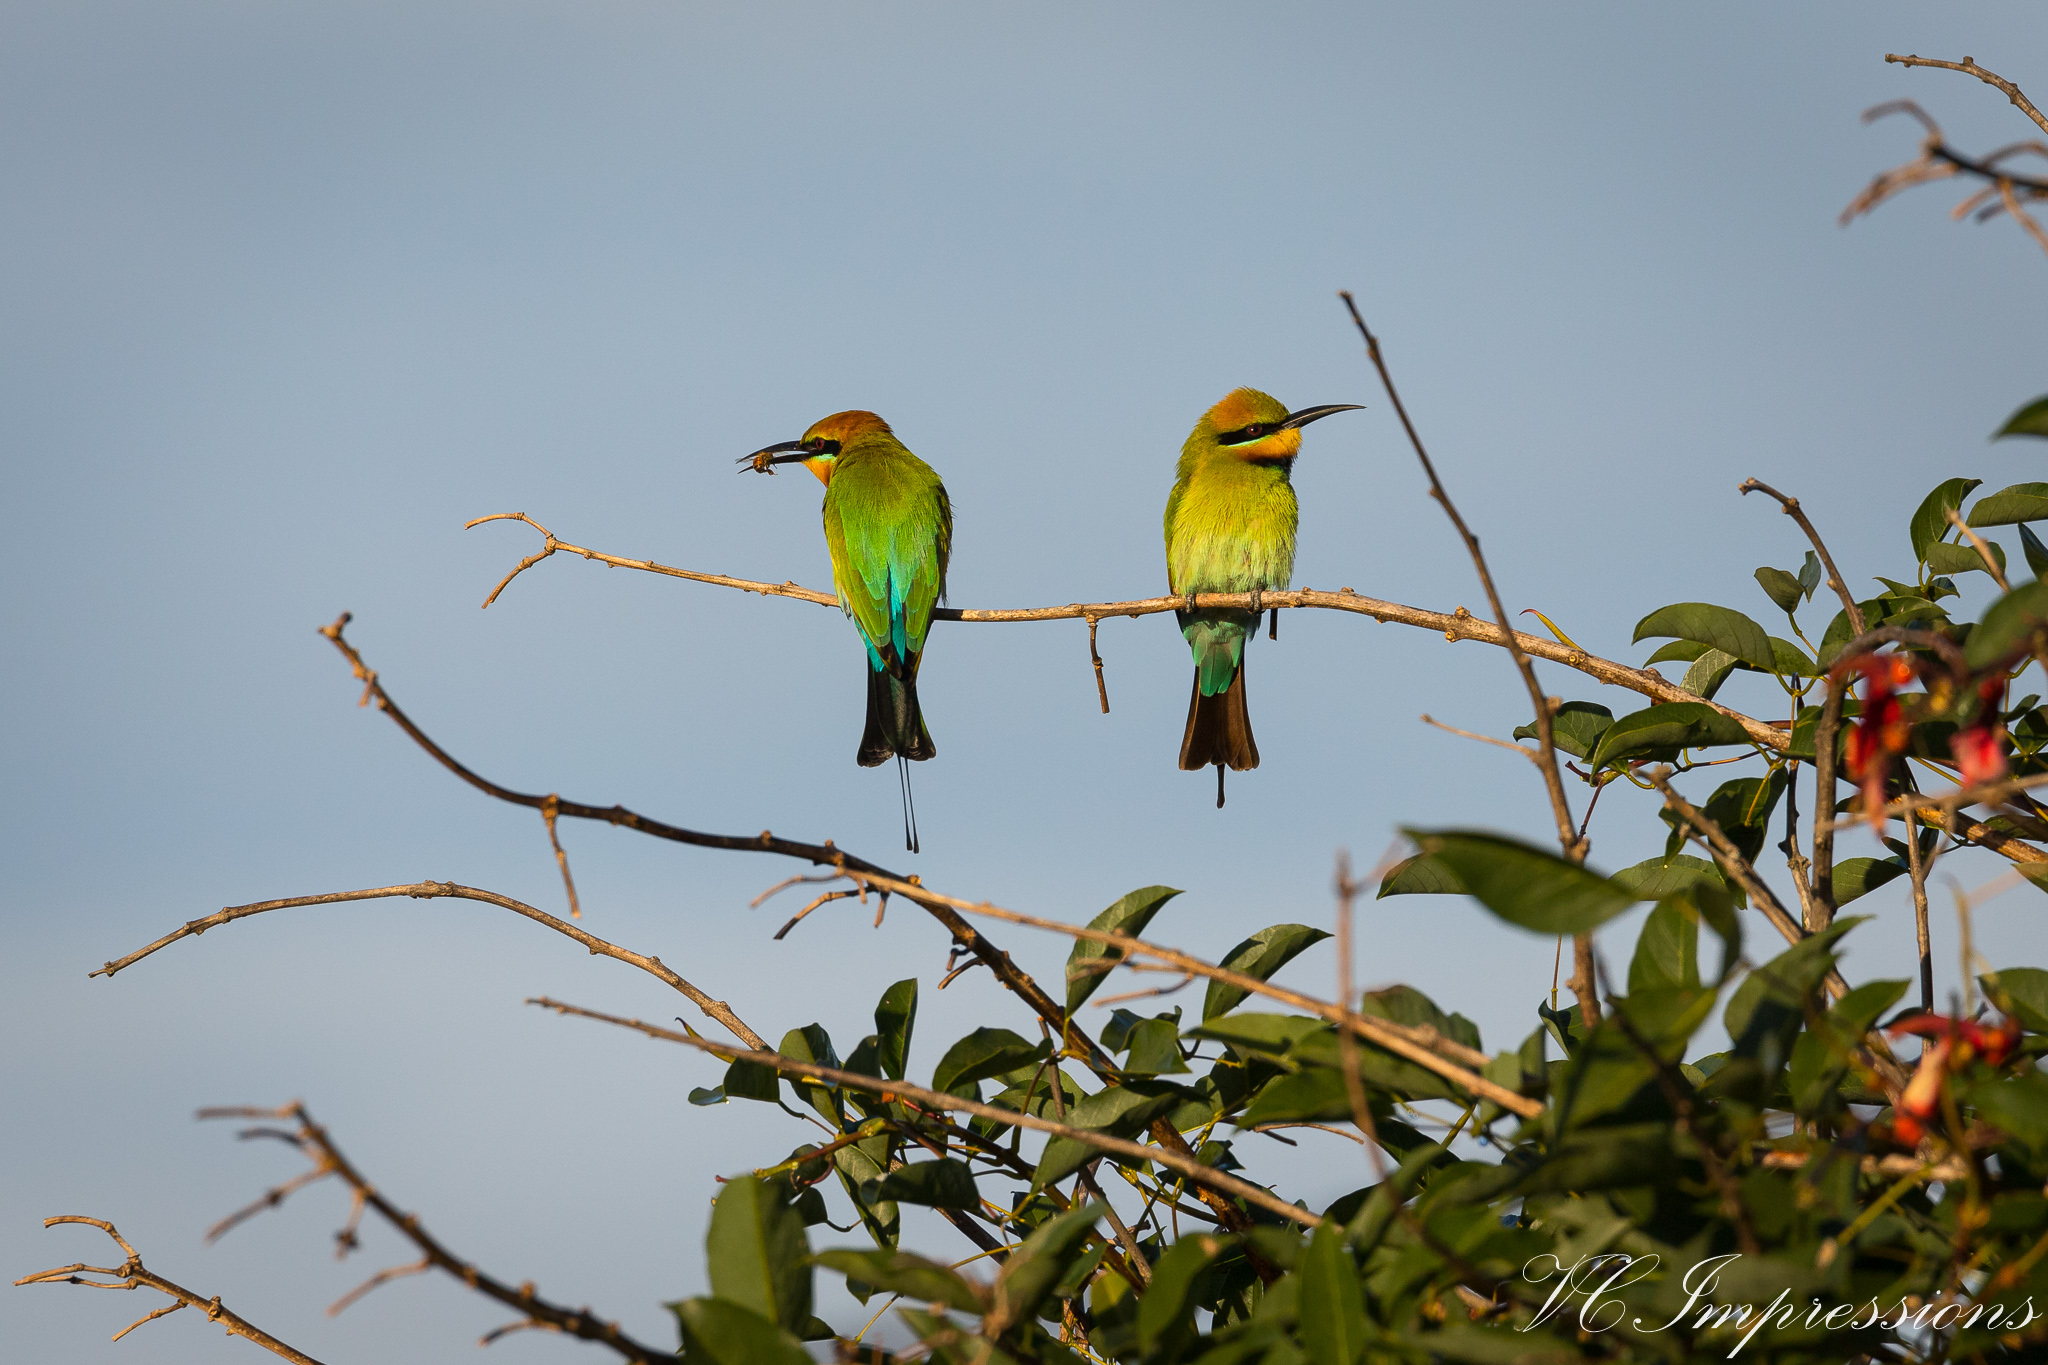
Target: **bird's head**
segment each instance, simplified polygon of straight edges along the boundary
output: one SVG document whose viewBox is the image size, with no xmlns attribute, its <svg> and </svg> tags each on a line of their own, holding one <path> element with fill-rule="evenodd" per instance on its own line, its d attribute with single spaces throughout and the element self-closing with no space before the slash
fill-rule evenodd
<svg viewBox="0 0 2048 1365">
<path fill-rule="evenodd" d="M 1254 463 L 1286 463 L 1299 455 L 1302 427 L 1336 412 L 1358 409 L 1364 405 L 1341 404 L 1323 405 L 1290 412 L 1280 402 L 1267 394 L 1247 387 L 1234 390 L 1206 413 L 1191 435 L 1191 444 L 1199 443 Z"/>
<path fill-rule="evenodd" d="M 850 410 L 831 415 L 813 424 L 800 439 L 767 447 L 743 458 L 738 462 L 756 472 L 773 473 L 773 465 L 797 462 L 803 463 L 822 483 L 829 485 L 833 470 L 844 449 L 868 437 L 891 435 L 891 427 L 875 413 L 862 410 Z"/>
</svg>

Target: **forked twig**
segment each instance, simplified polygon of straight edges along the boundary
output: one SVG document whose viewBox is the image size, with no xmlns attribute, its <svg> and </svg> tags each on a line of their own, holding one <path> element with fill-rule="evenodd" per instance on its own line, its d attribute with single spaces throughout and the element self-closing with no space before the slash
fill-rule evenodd
<svg viewBox="0 0 2048 1365">
<path fill-rule="evenodd" d="M 225 1307 L 219 1296 L 208 1299 L 146 1269 L 139 1255 L 109 1221 L 85 1216 L 67 1215 L 44 1219 L 45 1229 L 61 1224 L 80 1224 L 95 1227 L 106 1233 L 127 1257 L 119 1267 L 101 1267 L 77 1263 L 33 1274 L 14 1281 L 15 1286 L 43 1283 L 66 1284 L 117 1290 L 152 1289 L 170 1296 L 175 1302 L 147 1314 L 111 1338 L 116 1341 L 146 1323 L 187 1306 L 201 1310 L 208 1320 L 219 1324 L 231 1335 L 239 1336 L 297 1365 L 321 1365 L 317 1360 L 276 1338 Z M 100 1280 L 83 1278 L 89 1275 L 105 1276 Z"/>
<path fill-rule="evenodd" d="M 373 1211 L 421 1252 L 421 1262 L 382 1270 L 327 1309 L 332 1317 L 384 1283 L 431 1269 L 442 1270 L 482 1294 L 522 1313 L 526 1322 L 609 1347 L 628 1361 L 650 1365 L 678 1365 L 680 1357 L 642 1344 L 620 1330 L 617 1324 L 599 1319 L 589 1308 L 571 1309 L 540 1298 L 531 1282 L 514 1287 L 498 1280 L 453 1253 L 426 1231 L 418 1217 L 395 1206 L 353 1167 L 324 1128 L 315 1122 L 302 1104 L 295 1102 L 275 1109 L 241 1106 L 216 1107 L 199 1111 L 201 1119 L 236 1118 L 289 1121 L 296 1126 L 282 1135 L 313 1163 L 312 1179 L 335 1177 L 350 1188 L 357 1202 Z M 245 1130 L 243 1137 L 279 1136 L 282 1129 Z M 267 1196 L 251 1208 L 270 1207 L 280 1201 Z"/>
</svg>

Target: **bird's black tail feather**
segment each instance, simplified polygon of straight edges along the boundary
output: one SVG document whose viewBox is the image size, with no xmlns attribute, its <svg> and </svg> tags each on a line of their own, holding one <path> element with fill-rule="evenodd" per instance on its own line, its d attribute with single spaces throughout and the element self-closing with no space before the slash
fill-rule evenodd
<svg viewBox="0 0 2048 1365">
<path fill-rule="evenodd" d="M 879 766 L 893 756 L 920 762 L 934 757 L 937 751 L 923 720 L 916 692 L 916 676 L 919 656 L 912 655 L 899 676 L 888 670 L 866 669 L 868 690 L 865 729 L 857 755 L 858 764 L 865 767 Z"/>
<path fill-rule="evenodd" d="M 1218 806 L 1222 805 L 1222 771 L 1225 767 L 1240 771 L 1255 769 L 1260 761 L 1248 715 L 1243 664 L 1241 660 L 1226 691 L 1206 697 L 1201 694 L 1199 670 L 1192 690 L 1190 706 L 1178 763 L 1182 770 L 1198 771 L 1213 764 L 1218 767 Z"/>
</svg>

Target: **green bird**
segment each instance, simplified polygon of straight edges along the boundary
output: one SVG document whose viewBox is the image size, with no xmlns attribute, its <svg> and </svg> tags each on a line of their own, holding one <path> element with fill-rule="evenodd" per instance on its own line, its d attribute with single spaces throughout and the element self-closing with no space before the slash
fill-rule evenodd
<svg viewBox="0 0 2048 1365">
<path fill-rule="evenodd" d="M 1323 405 L 1292 412 L 1264 392 L 1239 387 L 1207 411 L 1184 444 L 1163 519 L 1170 593 L 1189 596 L 1191 606 L 1175 613 L 1195 662 L 1194 684 L 1179 760 L 1180 769 L 1196 772 L 1212 764 L 1217 767 L 1217 807 L 1224 805 L 1224 769 L 1249 770 L 1260 765 L 1244 695 L 1244 646 L 1260 620 L 1259 593 L 1289 587 L 1295 557 L 1298 507 L 1290 472 L 1301 447 L 1301 428 L 1330 414 L 1362 407 L 1350 404 Z M 1192 600 L 1197 593 L 1251 593 L 1249 609 L 1193 609 Z"/>
<path fill-rule="evenodd" d="M 857 762 L 868 768 L 897 758 L 905 814 L 906 848 L 918 849 L 907 762 L 928 760 L 937 753 L 918 704 L 916 681 L 934 606 L 943 599 L 953 529 L 950 502 L 938 474 L 897 439 L 889 425 L 873 412 L 854 410 L 833 414 L 812 425 L 799 440 L 769 446 L 739 461 L 757 472 L 773 473 L 773 465 L 802 462 L 824 484 L 823 523 L 839 603 L 858 629 L 866 649 L 867 708 Z"/>
</svg>

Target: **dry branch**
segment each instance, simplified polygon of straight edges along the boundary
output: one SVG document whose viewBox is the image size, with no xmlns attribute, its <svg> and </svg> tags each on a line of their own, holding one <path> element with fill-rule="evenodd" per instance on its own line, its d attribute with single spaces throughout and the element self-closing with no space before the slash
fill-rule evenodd
<svg viewBox="0 0 2048 1365">
<path fill-rule="evenodd" d="M 416 1215 L 399 1210 L 360 1174 L 340 1151 L 328 1132 L 314 1121 L 303 1105 L 295 1102 L 279 1108 L 224 1107 L 199 1111 L 201 1118 L 240 1118 L 289 1121 L 297 1126 L 290 1131 L 267 1127 L 245 1131 L 244 1136 L 279 1137 L 297 1147 L 313 1164 L 312 1179 L 334 1177 L 351 1188 L 357 1205 L 374 1211 L 421 1252 L 421 1263 L 383 1270 L 327 1310 L 335 1314 L 383 1283 L 430 1268 L 441 1269 L 476 1291 L 522 1313 L 519 1327 L 549 1330 L 608 1346 L 628 1361 L 659 1365 L 676 1365 L 677 1355 L 644 1345 L 622 1332 L 616 1323 L 600 1320 L 590 1308 L 572 1309 L 541 1299 L 530 1282 L 515 1287 L 497 1280 L 448 1250 L 424 1229 Z M 251 1208 L 269 1207 L 279 1201 L 267 1196 Z M 289 1187 L 310 1182 L 302 1177 Z"/>
<path fill-rule="evenodd" d="M 749 1050 L 542 997 L 527 1002 L 561 1014 L 592 1019 L 703 1050 L 728 1061 L 745 1061 L 787 1073 L 880 1095 L 885 1100 L 901 1098 L 926 1108 L 966 1114 L 1081 1142 L 1109 1154 L 1159 1163 L 1225 1199 L 1240 1199 L 1309 1228 L 1321 1223 L 1319 1217 L 1282 1199 L 1263 1188 L 1208 1166 L 1187 1153 L 1146 1145 L 1016 1111 L 1006 1110 L 902 1081 L 889 1080 L 789 1058 L 772 1050 Z"/>
<path fill-rule="evenodd" d="M 1371 617 L 1383 624 L 1397 624 L 1441 633 L 1449 641 L 1473 641 L 1518 649 L 1526 655 L 1565 665 L 1606 684 L 1628 689 L 1657 702 L 1702 702 L 1741 724 L 1751 739 L 1767 748 L 1783 750 L 1790 744 L 1790 732 L 1781 724 L 1758 720 L 1689 692 L 1650 668 L 1635 668 L 1559 642 L 1520 632 L 1480 619 L 1462 606 L 1447 614 L 1360 595 L 1348 587 L 1335 592 L 1304 589 L 1259 594 L 1262 607 L 1336 610 Z M 1176 596 L 1019 609 L 934 609 L 933 619 L 971 623 L 1011 623 L 1079 619 L 1094 624 L 1113 617 L 1138 617 L 1188 609 L 1189 597 Z M 523 514 L 507 513 L 477 520 L 518 519 L 543 530 L 552 546 L 597 562 L 744 591 L 837 607 L 837 597 L 790 583 L 777 584 L 680 569 L 651 561 L 627 559 L 559 541 Z M 1250 608 L 1252 594 L 1204 593 L 1193 596 L 1197 608 Z M 331 626 L 322 630 L 355 659 Z M 561 814 L 579 815 L 565 801 Z M 472 774 L 456 769 L 466 780 L 479 781 Z M 536 805 L 542 798 L 532 796 L 523 803 Z M 363 670 L 358 678 L 367 682 L 372 675 Z"/>
<path fill-rule="evenodd" d="M 447 897 L 477 901 L 503 907 L 565 935 L 586 947 L 594 955 L 602 955 L 640 968 L 686 996 L 702 1010 L 752 1046 L 766 1046 L 765 1041 L 734 1014 L 724 1001 L 716 1001 L 660 962 L 658 957 L 644 955 L 616 946 L 546 912 L 498 893 L 452 883 L 431 881 L 269 901 L 228 908 L 186 924 L 141 949 L 103 965 L 88 976 L 111 976 L 174 942 L 245 917 L 278 909 L 400 897 L 427 899 Z"/>
<path fill-rule="evenodd" d="M 174 1303 L 150 1312 L 111 1338 L 116 1342 L 139 1326 L 188 1306 L 201 1310 L 209 1321 L 220 1323 L 229 1335 L 240 1336 L 297 1365 L 321 1365 L 317 1360 L 261 1330 L 224 1306 L 219 1296 L 208 1299 L 146 1269 L 139 1255 L 108 1220 L 72 1215 L 44 1219 L 45 1228 L 61 1224 L 81 1224 L 99 1228 L 118 1244 L 127 1257 L 119 1267 L 102 1267 L 76 1263 L 27 1276 L 12 1282 L 17 1286 L 42 1283 L 72 1284 L 93 1288 L 124 1290 L 149 1288 L 173 1297 Z M 103 1280 L 85 1279 L 86 1275 L 105 1276 Z"/>
</svg>

